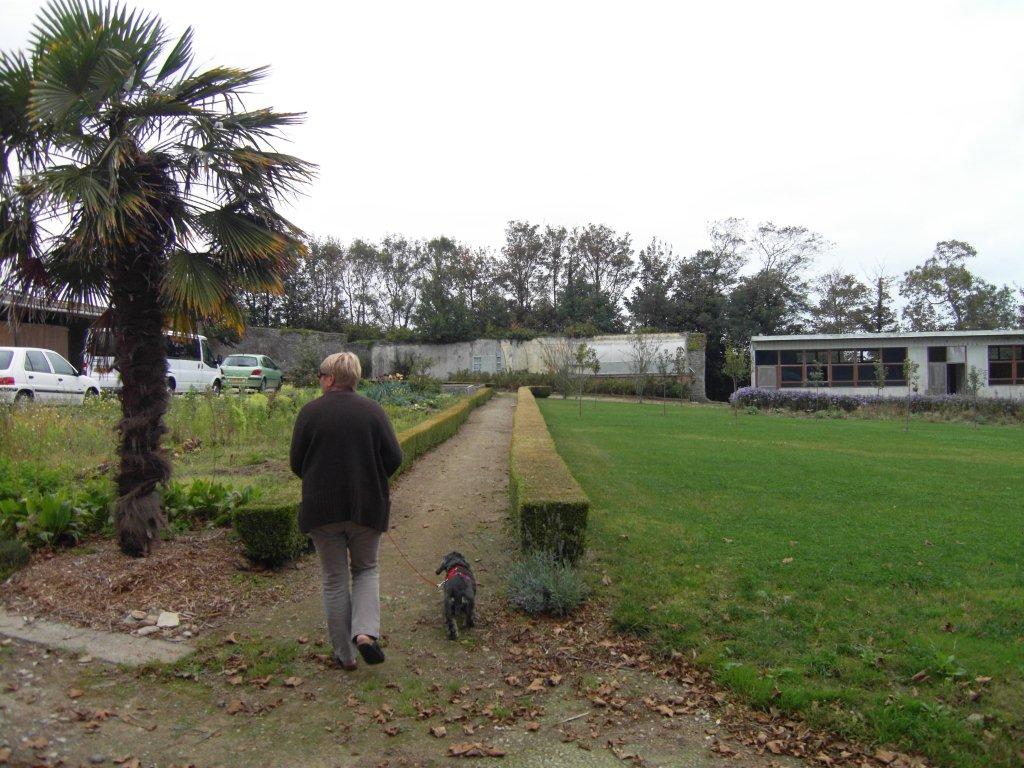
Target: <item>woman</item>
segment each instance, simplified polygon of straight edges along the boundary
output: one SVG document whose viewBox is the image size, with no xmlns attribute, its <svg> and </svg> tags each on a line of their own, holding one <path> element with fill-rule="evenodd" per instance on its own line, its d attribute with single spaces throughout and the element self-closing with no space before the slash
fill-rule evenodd
<svg viewBox="0 0 1024 768">
<path fill-rule="evenodd" d="M 322 395 L 301 408 L 294 426 L 290 455 L 291 470 L 302 479 L 302 499 L 299 515 L 299 528 L 311 536 L 321 562 L 324 604 L 330 638 L 337 661 L 348 671 L 356 669 L 356 649 L 369 665 L 384 662 L 384 654 L 378 643 L 380 620 L 378 553 L 381 534 L 388 529 L 390 504 L 388 479 L 401 465 L 402 455 L 394 430 L 382 408 L 375 402 L 354 392 L 362 374 L 358 356 L 345 352 L 328 355 L 317 372 Z"/>
</svg>

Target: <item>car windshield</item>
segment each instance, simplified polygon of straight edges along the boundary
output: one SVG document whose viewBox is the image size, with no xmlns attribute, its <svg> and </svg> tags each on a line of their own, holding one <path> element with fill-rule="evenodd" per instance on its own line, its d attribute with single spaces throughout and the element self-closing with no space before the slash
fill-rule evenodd
<svg viewBox="0 0 1024 768">
<path fill-rule="evenodd" d="M 232 355 L 226 358 L 223 363 L 224 366 L 247 367 L 254 367 L 258 365 L 257 358 L 253 356 Z"/>
<path fill-rule="evenodd" d="M 13 357 L 13 351 L 9 350 L 0 350 L 0 370 L 4 370 L 10 367 Z"/>
</svg>

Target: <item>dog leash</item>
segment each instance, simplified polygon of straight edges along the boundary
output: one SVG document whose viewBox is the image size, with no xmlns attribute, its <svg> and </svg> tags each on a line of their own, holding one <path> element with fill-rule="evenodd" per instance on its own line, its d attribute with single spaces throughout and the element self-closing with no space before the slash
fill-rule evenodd
<svg viewBox="0 0 1024 768">
<path fill-rule="evenodd" d="M 406 555 L 391 535 L 390 530 L 386 532 L 389 539 L 409 567 L 420 579 L 433 588 L 440 588 L 444 584 L 444 580 L 440 583 L 435 583 L 420 572 Z"/>
</svg>

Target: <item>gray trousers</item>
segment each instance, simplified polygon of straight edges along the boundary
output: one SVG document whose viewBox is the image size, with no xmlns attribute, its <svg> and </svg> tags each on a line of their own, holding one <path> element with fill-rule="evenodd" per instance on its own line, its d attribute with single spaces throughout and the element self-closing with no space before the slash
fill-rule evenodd
<svg viewBox="0 0 1024 768">
<path fill-rule="evenodd" d="M 352 522 L 341 522 L 315 528 L 309 532 L 320 559 L 323 583 L 323 598 L 329 634 L 335 656 L 344 663 L 355 661 L 356 653 L 354 637 L 364 634 L 377 639 L 380 635 L 380 612 L 378 555 L 381 532 Z"/>
</svg>

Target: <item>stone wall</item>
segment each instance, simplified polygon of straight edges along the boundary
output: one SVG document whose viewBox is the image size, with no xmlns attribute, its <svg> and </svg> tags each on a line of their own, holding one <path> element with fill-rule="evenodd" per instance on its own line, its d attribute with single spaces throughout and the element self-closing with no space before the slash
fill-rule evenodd
<svg viewBox="0 0 1024 768">
<path fill-rule="evenodd" d="M 556 341 L 556 337 L 544 337 L 528 341 L 485 339 L 446 344 L 398 343 L 379 342 L 373 345 L 371 352 L 374 375 L 383 375 L 393 371 L 397 362 L 414 356 L 429 362 L 428 375 L 448 381 L 460 371 L 487 373 L 498 373 L 504 371 L 526 371 L 543 374 L 546 370 L 543 360 L 543 344 Z M 705 369 L 704 337 L 697 334 L 665 333 L 651 335 L 658 348 L 673 356 L 677 346 L 687 350 L 688 361 L 693 377 L 692 400 L 706 400 L 704 381 Z M 629 361 L 629 335 L 604 335 L 586 339 L 586 343 L 596 350 L 601 366 L 599 376 L 629 376 L 632 371 Z"/>
</svg>

